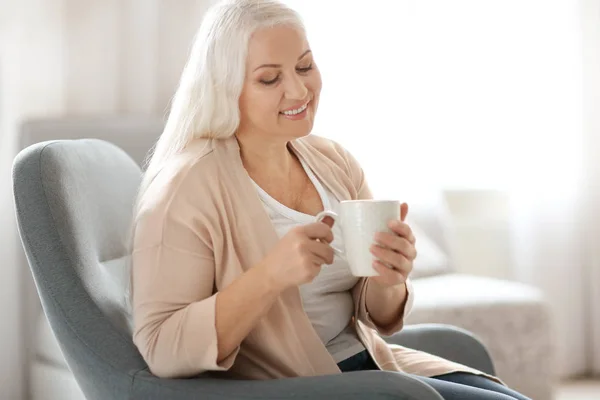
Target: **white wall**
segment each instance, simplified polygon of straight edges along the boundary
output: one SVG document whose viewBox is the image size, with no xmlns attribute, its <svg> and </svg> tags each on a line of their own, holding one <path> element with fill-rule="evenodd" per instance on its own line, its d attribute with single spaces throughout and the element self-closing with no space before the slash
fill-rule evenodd
<svg viewBox="0 0 600 400">
<path fill-rule="evenodd" d="M 600 248 L 597 243 L 600 236 L 600 188 L 598 184 L 600 180 L 600 163 L 597 161 L 600 147 L 600 116 L 598 110 L 600 110 L 600 0 L 580 0 L 583 19 L 584 93 L 584 120 L 585 140 L 584 163 L 587 167 L 585 178 L 586 183 L 585 190 L 588 201 L 585 211 L 590 216 L 584 236 L 590 273 L 586 278 L 588 284 L 586 291 L 589 296 L 586 311 L 586 317 L 589 323 L 587 339 L 588 345 L 591 350 L 588 354 L 588 368 L 594 375 L 600 375 L 600 307 L 600 292 L 597 287 L 600 282 Z"/>
<path fill-rule="evenodd" d="M 0 249 L 0 264 L 2 273 L 0 281 L 0 319 L 2 323 L 0 330 L 0 383 L 3 399 L 21 399 L 24 393 L 23 382 L 25 345 L 21 339 L 26 333 L 22 324 L 23 306 L 21 299 L 21 266 L 18 262 L 18 243 L 16 235 L 10 183 L 10 174 L 12 162 L 16 147 L 15 132 L 16 126 L 21 116 L 31 114 L 44 115 L 62 112 L 63 95 L 62 84 L 62 28 L 62 17 L 60 8 L 50 7 L 48 2 L 39 0 L 11 4 L 10 19 L 3 20 L 5 24 L 2 29 L 0 53 L 0 242 L 3 244 Z M 5 17 L 8 13 L 5 8 L 2 13 Z M 40 69 L 38 65 L 44 65 L 44 69 Z M 28 29 L 35 25 L 36 30 Z"/>
<path fill-rule="evenodd" d="M 88 2 L 77 0 L 0 0 L 0 244 L 0 358 L 0 397 L 13 400 L 26 399 L 28 339 L 33 330 L 28 312 L 33 307 L 24 300 L 23 288 L 30 288 L 29 276 L 20 263 L 22 254 L 15 226 L 10 179 L 12 161 L 17 150 L 17 125 L 25 118 L 47 116 L 129 113 L 147 115 L 164 114 L 186 59 L 194 33 L 210 0 L 111 0 Z"/>
<path fill-rule="evenodd" d="M 474 190 L 445 190 L 444 195 L 448 212 L 448 232 L 447 236 L 452 254 L 453 264 L 457 272 L 503 279 L 513 279 L 512 266 L 510 219 L 510 195 L 507 191 L 495 190 Z"/>
<path fill-rule="evenodd" d="M 582 204 L 582 104 L 581 9 L 575 0 L 520 0 L 498 1 L 457 0 L 378 0 L 367 2 L 285 0 L 305 12 L 313 48 L 325 80 L 315 130 L 342 143 L 362 162 L 374 193 L 380 196 L 416 200 L 420 191 L 426 193 L 432 188 L 467 189 L 454 198 L 458 217 L 451 236 L 457 266 L 461 271 L 514 279 L 540 288 L 546 294 L 556 324 L 557 368 L 561 376 L 585 373 L 588 354 L 585 286 L 591 266 L 582 253 L 581 225 L 589 219 L 577 220 Z M 510 196 L 509 208 L 479 194 L 476 189 L 505 190 Z M 350 62 L 337 54 L 352 54 L 360 47 L 360 54 Z M 370 139 L 384 146 L 365 146 L 365 134 Z M 474 217 L 473 207 L 488 208 Z M 340 6 L 344 8 L 344 18 L 338 18 Z M 344 41 L 339 40 L 339 30 L 344 30 Z M 336 30 L 331 30 L 331 20 L 336 20 Z M 599 0 L 587 0 L 590 5 L 597 5 Z M 361 20 L 361 29 L 352 29 Z M 357 110 L 347 119 L 348 110 Z"/>
</svg>

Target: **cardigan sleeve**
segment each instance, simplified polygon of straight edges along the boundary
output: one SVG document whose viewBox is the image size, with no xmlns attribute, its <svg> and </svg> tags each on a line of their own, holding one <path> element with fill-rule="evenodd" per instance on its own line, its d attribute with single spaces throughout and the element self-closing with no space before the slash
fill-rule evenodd
<svg viewBox="0 0 600 400">
<path fill-rule="evenodd" d="M 202 236 L 189 215 L 184 212 L 186 208 L 155 206 L 141 214 L 136 225 L 132 258 L 132 293 L 134 328 L 133 340 L 154 375 L 164 378 L 176 378 L 191 377 L 208 370 L 226 370 L 231 367 L 239 351 L 239 347 L 222 361 L 217 362 L 218 353 L 215 311 L 217 293 L 214 292 L 215 263 L 210 240 Z"/>
<path fill-rule="evenodd" d="M 414 300 L 414 290 L 410 279 L 406 280 L 407 294 L 403 308 L 396 318 L 390 325 L 382 326 L 375 323 L 368 312 L 366 304 L 366 292 L 369 282 L 369 278 L 361 278 L 352 290 L 355 306 L 355 314 L 357 319 L 367 326 L 375 330 L 381 335 L 386 336 L 390 336 L 398 332 L 403 328 L 405 319 L 411 311 Z"/>
<path fill-rule="evenodd" d="M 411 311 L 414 300 L 414 292 L 412 284 L 409 278 L 406 282 L 407 294 L 402 311 L 391 324 L 384 327 L 376 324 L 371 318 L 367 309 L 366 298 L 366 293 L 369 282 L 369 277 L 362 277 L 352 289 L 352 293 L 355 305 L 355 314 L 357 319 L 369 327 L 376 330 L 380 335 L 389 336 L 401 330 L 404 324 L 404 319 Z M 350 176 L 356 189 L 357 197 L 355 198 L 359 200 L 366 199 L 372 199 L 373 197 L 365 177 L 364 171 L 360 166 L 357 160 L 348 152 L 344 150 L 346 160 Z"/>
</svg>

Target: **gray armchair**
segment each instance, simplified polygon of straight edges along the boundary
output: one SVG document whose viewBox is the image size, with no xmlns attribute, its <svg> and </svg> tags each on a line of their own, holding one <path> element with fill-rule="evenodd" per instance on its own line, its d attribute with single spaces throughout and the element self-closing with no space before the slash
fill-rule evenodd
<svg viewBox="0 0 600 400">
<path fill-rule="evenodd" d="M 124 310 L 119 289 L 115 289 L 114 277 L 126 269 L 127 251 L 125 244 L 134 199 L 141 176 L 141 169 L 123 150 L 105 141 L 94 139 L 48 141 L 31 145 L 19 153 L 13 166 L 14 194 L 20 236 L 44 311 L 69 367 L 87 400 L 126 399 L 276 399 L 408 399 L 433 400 L 442 398 L 431 387 L 407 375 L 377 371 L 349 373 L 332 376 L 293 378 L 269 381 L 225 380 L 215 374 L 204 374 L 194 379 L 160 379 L 152 375 L 132 342 L 123 320 Z M 492 362 L 484 346 L 469 333 L 449 326 L 435 325 L 408 326 L 399 334 L 389 338 L 390 342 L 424 350 L 493 374 Z"/>
</svg>

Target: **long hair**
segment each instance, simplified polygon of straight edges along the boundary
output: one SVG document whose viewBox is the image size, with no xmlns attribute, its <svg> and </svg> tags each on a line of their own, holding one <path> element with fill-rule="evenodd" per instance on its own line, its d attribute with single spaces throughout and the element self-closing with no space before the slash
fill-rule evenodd
<svg viewBox="0 0 600 400">
<path fill-rule="evenodd" d="M 280 1 L 274 0 L 222 0 L 213 5 L 206 13 L 196 35 L 189 59 L 182 73 L 178 88 L 173 98 L 170 112 L 164 130 L 147 161 L 147 168 L 139 188 L 134 215 L 136 221 L 139 210 L 139 206 L 149 185 L 170 158 L 180 152 L 195 138 L 225 139 L 235 134 L 240 122 L 239 100 L 243 87 L 248 43 L 255 30 L 281 25 L 289 25 L 304 32 L 304 25 L 299 15 Z"/>
<path fill-rule="evenodd" d="M 206 12 L 195 37 L 188 61 L 183 70 L 178 87 L 173 98 L 169 115 L 163 132 L 146 160 L 146 169 L 139 188 L 133 212 L 133 219 L 127 239 L 130 249 L 133 247 L 135 228 L 147 190 L 154 179 L 169 160 L 184 149 L 193 139 L 200 138 L 225 139 L 235 134 L 240 122 L 239 100 L 243 87 L 246 71 L 246 59 L 249 40 L 254 32 L 263 28 L 285 25 L 305 32 L 304 24 L 299 14 L 278 0 L 220 0 Z M 128 322 L 132 328 L 132 300 L 131 273 L 129 279 L 125 289 L 125 308 L 128 314 Z M 131 257 L 127 265 L 131 268 Z"/>
</svg>

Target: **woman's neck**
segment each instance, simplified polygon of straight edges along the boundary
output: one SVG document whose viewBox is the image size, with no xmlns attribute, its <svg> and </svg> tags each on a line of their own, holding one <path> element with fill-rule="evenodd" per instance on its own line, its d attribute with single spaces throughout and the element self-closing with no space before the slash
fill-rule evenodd
<svg viewBox="0 0 600 400">
<path fill-rule="evenodd" d="M 288 179 L 294 163 L 294 158 L 287 146 L 287 141 L 281 140 L 267 140 L 258 136 L 242 135 L 237 135 L 238 142 L 240 146 L 242 162 L 247 171 L 252 175 L 267 176 L 274 178 Z"/>
</svg>

